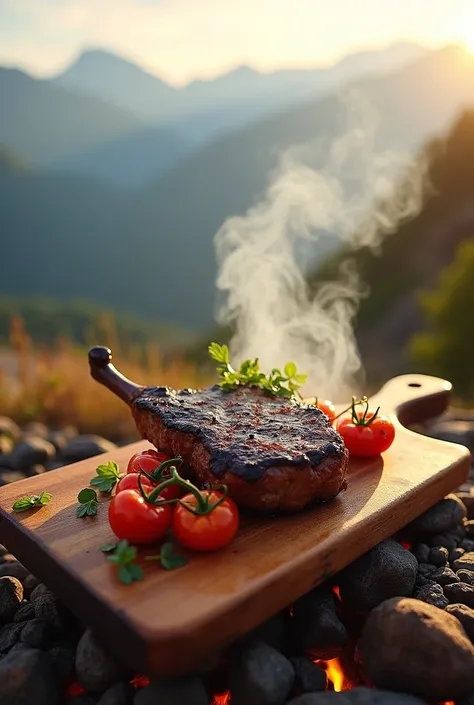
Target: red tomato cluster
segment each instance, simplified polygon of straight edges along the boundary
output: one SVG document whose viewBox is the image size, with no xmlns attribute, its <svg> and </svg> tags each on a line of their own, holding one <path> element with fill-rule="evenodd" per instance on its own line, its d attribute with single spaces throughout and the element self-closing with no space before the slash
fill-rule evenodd
<svg viewBox="0 0 474 705">
<path fill-rule="evenodd" d="M 392 445 L 395 435 L 395 428 L 393 422 L 387 417 L 378 415 L 378 410 L 374 413 L 368 411 L 368 402 L 365 401 L 366 407 L 364 412 L 357 411 L 355 407 L 358 402 L 354 402 L 346 411 L 351 413 L 337 416 L 334 404 L 328 400 L 316 400 L 316 406 L 325 413 L 343 439 L 348 450 L 351 455 L 361 457 L 372 457 L 377 456 L 386 451 Z"/>
<path fill-rule="evenodd" d="M 238 509 L 233 501 L 218 491 L 199 490 L 180 478 L 173 481 L 168 466 L 161 466 L 172 458 L 151 449 L 135 454 L 129 461 L 126 474 L 117 485 L 116 492 L 109 505 L 109 523 L 116 536 L 120 539 L 125 539 L 134 544 L 150 544 L 161 540 L 170 529 L 183 546 L 196 551 L 212 551 L 222 548 L 233 540 L 237 532 L 239 524 Z M 160 484 L 170 482 L 158 492 L 159 496 L 153 496 Z M 168 504 L 159 504 L 164 500 L 172 501 Z M 181 496 L 185 487 L 187 495 Z M 141 488 L 149 500 L 143 496 Z"/>
</svg>

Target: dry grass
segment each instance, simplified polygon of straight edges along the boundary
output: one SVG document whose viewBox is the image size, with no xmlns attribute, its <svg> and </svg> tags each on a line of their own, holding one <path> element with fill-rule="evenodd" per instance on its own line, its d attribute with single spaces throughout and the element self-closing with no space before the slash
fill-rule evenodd
<svg viewBox="0 0 474 705">
<path fill-rule="evenodd" d="M 11 323 L 10 340 L 6 353 L 13 369 L 13 375 L 0 368 L 0 415 L 8 416 L 21 424 L 31 420 L 43 421 L 54 429 L 73 423 L 81 433 L 96 433 L 112 439 L 122 438 L 136 433 L 130 412 L 126 405 L 90 377 L 86 349 L 79 349 L 66 339 L 57 340 L 48 350 L 35 348 L 20 318 L 14 318 Z M 117 366 L 126 376 L 140 384 L 164 384 L 175 387 L 200 387 L 210 382 L 200 376 L 196 367 L 177 357 L 167 362 L 163 358 L 156 346 L 149 345 L 146 350 L 121 345 L 116 336 L 112 319 L 103 320 L 102 342 L 112 348 Z"/>
</svg>

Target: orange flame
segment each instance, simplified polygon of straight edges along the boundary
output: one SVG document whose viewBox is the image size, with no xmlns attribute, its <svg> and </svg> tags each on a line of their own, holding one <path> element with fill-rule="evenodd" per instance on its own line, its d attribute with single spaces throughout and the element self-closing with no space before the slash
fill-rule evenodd
<svg viewBox="0 0 474 705">
<path fill-rule="evenodd" d="M 230 691 L 226 691 L 225 693 L 219 694 L 214 695 L 211 705 L 231 705 Z"/>
<path fill-rule="evenodd" d="M 346 688 L 344 672 L 340 663 L 339 659 L 336 658 L 325 663 L 325 667 L 328 679 L 328 680 L 332 682 L 335 692 L 339 692 Z"/>
</svg>

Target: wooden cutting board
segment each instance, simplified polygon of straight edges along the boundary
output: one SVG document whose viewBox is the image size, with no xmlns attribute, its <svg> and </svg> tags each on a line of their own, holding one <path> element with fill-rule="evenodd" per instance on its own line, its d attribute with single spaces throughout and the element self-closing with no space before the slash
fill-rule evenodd
<svg viewBox="0 0 474 705">
<path fill-rule="evenodd" d="M 94 627 L 107 646 L 139 673 L 178 675 L 190 669 L 338 571 L 385 538 L 393 534 L 466 480 L 471 462 L 467 448 L 418 435 L 401 426 L 441 413 L 448 403 L 451 385 L 443 380 L 421 376 L 406 376 L 392 379 L 372 401 L 398 419 L 396 439 L 391 449 L 380 459 L 350 461 L 347 491 L 331 502 L 293 516 L 270 519 L 244 518 L 238 537 L 231 546 L 215 554 L 191 556 L 188 565 L 170 573 L 144 560 L 145 580 L 126 587 L 118 582 L 114 569 L 98 548 L 114 539 L 107 522 L 107 507 L 100 507 L 97 518 L 76 519 L 75 512 L 77 494 L 95 473 L 98 457 L 0 488 L 0 541 L 41 580 L 45 582 L 85 623 Z M 53 501 L 42 509 L 21 514 L 11 513 L 12 503 L 25 494 L 39 494 L 42 490 L 53 493 Z M 123 468 L 131 455 L 148 443 L 140 442 L 101 456 L 99 461 L 114 460 Z"/>
</svg>

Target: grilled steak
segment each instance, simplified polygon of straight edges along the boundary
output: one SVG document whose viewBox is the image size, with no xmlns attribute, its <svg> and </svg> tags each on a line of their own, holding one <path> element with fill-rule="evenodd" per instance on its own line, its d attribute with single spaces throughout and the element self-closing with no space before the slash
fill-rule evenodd
<svg viewBox="0 0 474 705">
<path fill-rule="evenodd" d="M 331 426 L 327 418 L 319 409 L 282 398 L 265 396 L 261 390 L 248 388 L 231 392 L 223 392 L 218 385 L 201 391 L 185 390 L 178 391 L 165 387 L 147 387 L 132 402 L 132 412 L 140 434 L 161 450 L 173 456 L 179 455 L 194 472 L 202 485 L 216 489 L 224 483 L 228 486 L 229 494 L 240 507 L 269 513 L 299 511 L 312 502 L 330 500 L 346 487 L 345 479 L 348 462 L 348 453 L 340 436 Z"/>
</svg>

